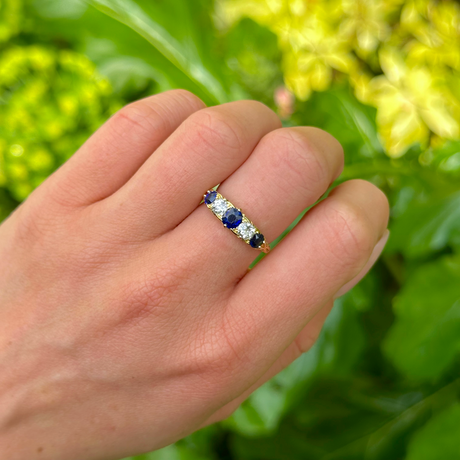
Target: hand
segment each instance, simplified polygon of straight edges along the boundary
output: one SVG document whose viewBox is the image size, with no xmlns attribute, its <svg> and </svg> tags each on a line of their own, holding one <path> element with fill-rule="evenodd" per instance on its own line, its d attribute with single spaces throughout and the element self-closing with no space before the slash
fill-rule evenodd
<svg viewBox="0 0 460 460">
<path fill-rule="evenodd" d="M 377 258 L 387 235 L 388 205 L 385 196 L 374 185 L 360 180 L 343 183 L 305 216 L 295 229 L 249 273 L 247 268 L 259 253 L 224 228 L 205 205 L 199 205 L 203 192 L 222 182 L 219 191 L 249 216 L 270 243 L 283 232 L 302 210 L 316 202 L 343 170 L 343 151 L 337 140 L 317 128 L 283 128 L 273 111 L 255 101 L 240 101 L 209 108 L 188 92 L 178 90 L 160 94 L 127 106 L 106 123 L 64 166 L 42 184 L 0 228 L 0 458 L 62 460 L 115 459 L 163 447 L 203 426 L 228 416 L 251 392 L 307 350 L 315 340 L 336 296 L 357 282 Z"/>
</svg>

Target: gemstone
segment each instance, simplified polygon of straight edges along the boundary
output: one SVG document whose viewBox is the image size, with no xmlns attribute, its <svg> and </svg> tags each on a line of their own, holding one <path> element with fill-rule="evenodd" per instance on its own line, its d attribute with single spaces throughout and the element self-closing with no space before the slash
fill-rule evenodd
<svg viewBox="0 0 460 460">
<path fill-rule="evenodd" d="M 246 240 L 250 240 L 254 235 L 256 231 L 256 230 L 252 224 L 248 222 L 243 222 L 237 227 L 237 231 L 239 235 L 239 236 Z"/>
<path fill-rule="evenodd" d="M 250 243 L 251 247 L 255 248 L 259 248 L 264 242 L 264 235 L 259 233 L 257 233 L 251 238 Z"/>
<path fill-rule="evenodd" d="M 225 213 L 222 219 L 223 224 L 228 228 L 236 228 L 242 221 L 243 216 L 242 215 L 241 211 L 240 211 L 236 208 L 229 208 Z"/>
<path fill-rule="evenodd" d="M 207 194 L 204 199 L 205 203 L 208 205 L 214 202 L 217 196 L 217 192 L 216 191 L 212 191 L 208 193 Z"/>
<path fill-rule="evenodd" d="M 217 199 L 216 199 L 212 205 L 212 210 L 218 217 L 222 216 L 227 209 L 227 201 L 223 199 L 219 198 Z"/>
</svg>

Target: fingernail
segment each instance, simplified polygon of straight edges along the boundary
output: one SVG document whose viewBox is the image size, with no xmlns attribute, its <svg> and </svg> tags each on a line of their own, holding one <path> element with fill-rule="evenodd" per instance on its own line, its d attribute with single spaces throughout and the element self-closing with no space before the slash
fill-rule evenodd
<svg viewBox="0 0 460 460">
<path fill-rule="evenodd" d="M 383 235 L 374 248 L 370 257 L 368 261 L 365 266 L 358 275 L 346 284 L 338 291 L 334 297 L 335 300 L 340 297 L 349 291 L 358 284 L 361 280 L 369 271 L 375 263 L 381 254 L 388 240 L 390 232 L 387 228 Z"/>
</svg>

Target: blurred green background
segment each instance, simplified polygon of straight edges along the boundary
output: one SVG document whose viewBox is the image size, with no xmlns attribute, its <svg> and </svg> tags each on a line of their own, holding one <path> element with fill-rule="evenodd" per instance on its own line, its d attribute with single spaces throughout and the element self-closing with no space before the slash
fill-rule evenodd
<svg viewBox="0 0 460 460">
<path fill-rule="evenodd" d="M 135 458 L 154 460 L 294 460 L 298 459 L 383 460 L 460 460 L 460 4 L 454 1 L 404 0 L 0 0 L 0 219 L 4 219 L 45 178 L 75 152 L 87 137 L 121 106 L 133 100 L 171 88 L 188 88 L 210 105 L 247 97 L 261 100 L 279 113 L 285 125 L 314 125 L 329 131 L 344 145 L 347 166 L 339 181 L 360 177 L 372 181 L 386 192 L 391 202 L 391 238 L 382 258 L 365 280 L 337 302 L 315 347 L 259 390 L 226 421 L 203 430 L 159 452 Z"/>
</svg>

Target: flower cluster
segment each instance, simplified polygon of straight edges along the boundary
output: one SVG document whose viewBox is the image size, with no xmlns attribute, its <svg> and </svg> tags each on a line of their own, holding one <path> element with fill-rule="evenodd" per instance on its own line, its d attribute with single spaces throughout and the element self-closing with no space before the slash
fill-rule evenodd
<svg viewBox="0 0 460 460">
<path fill-rule="evenodd" d="M 84 141 L 118 106 L 113 97 L 109 82 L 98 74 L 93 64 L 84 56 L 68 50 L 57 50 L 39 46 L 10 46 L 0 54 L 0 188 L 7 189 L 12 196 L 19 201 L 23 199 L 73 153 Z"/>
<path fill-rule="evenodd" d="M 362 102 L 376 107 L 379 134 L 388 154 L 394 157 L 402 156 L 412 144 L 417 143 L 423 147 L 437 145 L 449 139 L 459 139 L 460 132 L 460 5 L 453 1 L 413 0 L 222 0 L 222 8 L 229 24 L 245 16 L 267 27 L 277 35 L 280 48 L 283 54 L 283 72 L 286 85 L 299 99 L 306 100 L 313 91 L 325 91 L 334 80 L 347 79 Z"/>
</svg>

